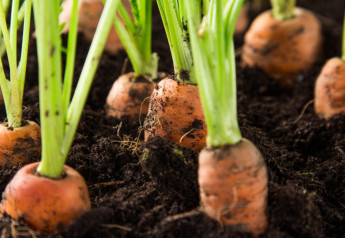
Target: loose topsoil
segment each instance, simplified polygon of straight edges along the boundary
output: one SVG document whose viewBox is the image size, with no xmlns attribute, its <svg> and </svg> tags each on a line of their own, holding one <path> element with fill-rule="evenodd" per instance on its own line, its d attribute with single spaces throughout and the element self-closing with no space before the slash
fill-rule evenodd
<svg viewBox="0 0 345 238">
<path fill-rule="evenodd" d="M 200 211 L 197 178 L 197 162 L 198 152 L 181 147 L 162 138 L 156 138 L 146 143 L 142 143 L 143 135 L 140 122 L 130 124 L 105 116 L 104 106 L 107 93 L 123 68 L 126 57 L 125 51 L 121 51 L 116 55 L 104 54 L 95 78 L 67 163 L 83 175 L 88 185 L 92 203 L 92 210 L 80 218 L 77 222 L 66 229 L 62 236 L 67 237 L 250 237 L 249 234 L 237 233 L 209 218 Z M 259 69 L 250 69 L 242 67 L 238 56 L 238 104 L 239 122 L 243 136 L 251 140 L 261 151 L 267 164 L 269 179 L 268 209 L 269 227 L 263 237 L 345 237 L 345 116 L 339 115 L 327 121 L 318 119 L 313 110 L 313 91 L 315 79 L 327 58 L 341 55 L 341 27 L 344 11 L 344 0 L 303 0 L 298 3 L 316 12 L 323 24 L 324 42 L 324 56 L 314 67 L 298 76 L 296 85 L 288 90 L 281 88 L 278 84 Z M 37 81 L 38 76 L 35 41 L 31 39 L 26 88 L 24 99 L 24 118 L 39 122 L 38 96 Z M 159 71 L 172 74 L 172 61 L 158 12 L 155 7 L 154 16 L 153 50 L 160 55 Z M 57 234 L 43 235 L 30 231 L 21 220 L 13 221 L 7 217 L 2 217 L 0 221 L 1 237 L 35 237 L 61 237 Z M 76 76 L 80 73 L 89 45 L 80 34 L 78 45 Z M 1 181 L 0 186 L 1 193 L 18 168 L 0 170 Z M 237 49 L 240 53 L 243 35 L 236 36 Z M 250 15 L 252 20 L 259 12 L 252 9 Z M 1 119 L 5 120 L 4 108 L 1 108 Z"/>
</svg>

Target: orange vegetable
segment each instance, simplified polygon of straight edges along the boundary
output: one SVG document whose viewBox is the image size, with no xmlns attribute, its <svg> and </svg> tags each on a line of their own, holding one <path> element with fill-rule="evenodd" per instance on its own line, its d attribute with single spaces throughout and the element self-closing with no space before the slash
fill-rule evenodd
<svg viewBox="0 0 345 238">
<path fill-rule="evenodd" d="M 87 40 L 91 42 L 93 38 L 95 32 L 104 6 L 102 0 L 79 0 L 79 5 L 78 9 L 79 13 L 78 30 L 82 32 Z M 114 27 L 112 27 L 109 34 L 105 48 L 110 53 L 114 54 L 118 52 L 118 50 L 123 49 L 123 47 L 118 35 L 116 32 Z M 64 34 L 68 31 L 69 27 L 69 22 L 71 14 L 72 4 L 73 0 L 65 0 L 62 6 L 63 10 L 60 14 L 59 18 L 60 24 L 65 23 L 65 26 L 63 30 Z M 130 4 L 128 0 L 122 0 L 127 10 L 131 13 L 131 8 Z"/>
<path fill-rule="evenodd" d="M 41 136 L 40 127 L 34 122 L 28 121 L 26 125 L 18 128 L 9 128 L 7 123 L 0 124 L 0 164 L 8 168 L 21 164 L 25 164 L 29 163 L 32 158 L 40 156 L 41 152 L 41 147 L 40 140 Z"/>
<path fill-rule="evenodd" d="M 150 100 L 149 99 L 155 86 L 154 83 L 147 80 L 143 77 L 139 78 L 136 78 L 134 73 L 129 73 L 120 76 L 114 83 L 111 89 L 107 98 L 106 108 L 107 110 L 107 115 L 112 116 L 119 119 L 126 119 L 132 122 L 139 119 L 140 115 L 143 119 L 147 113 Z"/>
<path fill-rule="evenodd" d="M 235 30 L 235 34 L 239 34 L 243 33 L 246 29 L 248 25 L 249 21 L 248 16 L 248 7 L 245 5 L 243 5 L 241 9 L 236 23 Z"/>
<path fill-rule="evenodd" d="M 277 20 L 272 17 L 272 11 L 267 11 L 258 16 L 251 25 L 245 36 L 245 42 L 243 47 L 242 58 L 244 64 L 250 67 L 259 66 L 268 74 L 275 78 L 284 86 L 292 86 L 297 75 L 302 71 L 309 69 L 318 59 L 321 53 L 322 42 L 321 25 L 317 18 L 310 11 L 300 8 L 294 8 L 294 17 L 290 19 L 281 21 Z"/>
<path fill-rule="evenodd" d="M 256 235 L 263 233 L 267 227 L 268 223 L 266 212 L 267 198 L 267 172 L 264 160 L 257 148 L 248 140 L 242 139 L 239 143 L 218 148 L 204 148 L 199 155 L 199 169 L 198 173 L 202 208 L 205 213 L 221 222 L 224 225 L 231 225 L 242 231 L 250 232 Z"/>
<path fill-rule="evenodd" d="M 207 131 L 197 86 L 196 85 L 180 83 L 170 78 L 164 78 L 156 87 L 152 94 L 147 117 L 145 121 L 145 138 L 146 142 L 150 138 L 156 136 L 164 137 L 181 145 L 192 149 L 199 150 L 203 148 L 206 144 L 206 137 Z"/>
<path fill-rule="evenodd" d="M 3 195 L 3 199 L 0 206 L 1 213 L 10 215 L 13 219 L 17 219 L 23 217 L 25 221 L 32 229 L 44 232 L 52 232 L 57 231 L 61 232 L 77 218 L 90 209 L 91 206 L 87 187 L 84 180 L 78 172 L 67 166 L 64 166 L 65 175 L 59 179 L 52 179 L 40 176 L 36 172 L 39 162 L 27 165 L 20 169 L 7 186 Z"/>
<path fill-rule="evenodd" d="M 319 117 L 327 119 L 331 117 L 336 114 L 340 113 L 345 114 L 345 61 L 339 58 L 332 58 L 325 64 L 321 72 L 316 81 L 315 88 L 315 98 L 314 105 L 315 111 Z"/>
</svg>

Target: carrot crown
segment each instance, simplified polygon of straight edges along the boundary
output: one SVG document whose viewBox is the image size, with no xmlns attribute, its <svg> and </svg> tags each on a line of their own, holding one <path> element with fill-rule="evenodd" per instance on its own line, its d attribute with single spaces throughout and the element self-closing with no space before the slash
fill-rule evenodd
<svg viewBox="0 0 345 238">
<path fill-rule="evenodd" d="M 207 142 L 207 147 L 217 147 L 229 144 L 235 144 L 242 139 L 237 119 L 236 79 L 236 69 L 233 36 L 236 22 L 243 0 L 211 0 L 204 10 L 206 14 L 202 20 L 192 13 L 201 6 L 199 1 L 185 1 L 187 13 L 188 24 L 191 40 L 191 44 L 193 56 L 194 69 L 198 83 L 199 92 L 203 108 L 208 131 Z"/>
<path fill-rule="evenodd" d="M 289 19 L 293 17 L 293 11 L 296 5 L 296 0 L 270 0 L 271 2 L 272 7 L 273 17 L 278 20 L 285 20 Z"/>
<path fill-rule="evenodd" d="M 39 89 L 42 142 L 42 154 L 41 161 L 38 171 L 40 174 L 51 178 L 59 178 L 63 172 L 63 167 L 73 140 L 91 85 L 96 70 L 112 24 L 115 18 L 119 0 L 107 0 L 93 40 L 72 99 L 70 103 L 71 96 L 77 36 L 78 10 L 78 0 L 73 1 L 71 18 L 70 23 L 70 30 L 68 35 L 66 63 L 64 78 L 62 78 L 62 42 L 60 37 L 59 12 L 61 0 L 35 0 L 33 4 L 37 37 L 37 43 L 39 70 Z"/>
<path fill-rule="evenodd" d="M 169 44 L 174 66 L 174 71 L 179 81 L 183 80 L 184 82 L 194 84 L 196 83 L 195 79 L 192 74 L 192 65 L 193 65 L 191 52 L 190 45 L 188 37 L 188 30 L 186 27 L 187 22 L 186 21 L 184 9 L 184 4 L 185 0 L 157 0 L 157 3 L 165 30 Z M 196 10 L 192 13 L 197 15 L 200 19 L 201 13 L 201 8 L 198 9 L 194 9 Z M 188 75 L 187 77 L 183 78 L 184 75 Z M 207 0 L 203 0 L 203 2 L 208 2 Z"/>
<path fill-rule="evenodd" d="M 132 64 L 136 76 L 145 76 L 150 80 L 157 78 L 158 64 L 158 57 L 156 53 L 152 53 L 151 45 L 152 31 L 151 33 L 152 23 L 152 0 L 130 0 L 133 18 L 133 21 L 122 2 L 119 4 L 119 15 L 114 22 L 115 28 Z"/>
<path fill-rule="evenodd" d="M 0 83 L 6 109 L 7 117 L 9 126 L 16 128 L 21 126 L 22 116 L 22 103 L 26 71 L 28 51 L 30 27 L 31 12 L 32 0 L 27 0 L 20 6 L 20 0 L 12 0 L 11 18 L 10 29 L 8 29 L 6 21 L 6 14 L 9 8 L 9 1 L 0 1 L 0 29 L 1 27 L 0 36 Z M 17 65 L 17 32 L 18 24 L 23 21 L 24 19 L 23 36 L 19 65 Z M 10 72 L 10 80 L 7 80 L 3 69 L 2 56 L 6 51 L 8 60 Z"/>
</svg>

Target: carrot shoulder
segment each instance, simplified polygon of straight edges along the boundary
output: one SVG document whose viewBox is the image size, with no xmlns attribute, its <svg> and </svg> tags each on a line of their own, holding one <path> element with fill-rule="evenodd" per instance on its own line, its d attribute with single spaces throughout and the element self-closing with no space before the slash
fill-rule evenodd
<svg viewBox="0 0 345 238">
<path fill-rule="evenodd" d="M 26 125 L 18 128 L 12 128 L 8 127 L 7 123 L 0 124 L 0 165 L 9 168 L 21 164 L 25 164 L 29 163 L 31 159 L 40 156 L 41 152 L 41 143 L 40 145 L 41 134 L 40 127 L 34 122 L 28 121 Z"/>
<path fill-rule="evenodd" d="M 64 166 L 64 176 L 59 179 L 52 179 L 40 176 L 36 172 L 39 162 L 27 165 L 20 169 L 11 181 L 6 187 L 0 207 L 1 213 L 10 215 L 13 219 L 17 219 L 23 217 L 25 221 L 32 229 L 44 232 L 52 232 L 57 231 L 61 232 L 74 220 L 92 207 L 91 206 L 87 187 L 84 180 L 78 172 L 67 166 Z"/>
<path fill-rule="evenodd" d="M 323 39 L 322 41 L 321 25 L 317 18 L 310 11 L 300 8 L 294 8 L 294 18 L 286 20 L 277 20 L 272 17 L 272 11 L 267 11 L 258 16 L 251 25 L 245 36 L 245 42 L 243 47 L 242 58 L 244 64 L 250 67 L 257 66 L 261 68 L 268 74 L 275 78 L 284 86 L 292 86 L 296 76 L 302 71 L 309 69 L 318 59 L 320 55 Z"/>
<path fill-rule="evenodd" d="M 264 232 L 268 224 L 266 212 L 267 198 L 267 170 L 263 158 L 257 148 L 248 140 L 242 139 L 239 143 L 214 149 L 204 148 L 199 155 L 199 169 L 198 174 L 202 207 L 208 215 L 218 220 L 224 225 L 232 225 L 241 231 L 250 232 L 254 234 L 259 234 Z"/>
<path fill-rule="evenodd" d="M 150 138 L 156 136 L 164 137 L 181 145 L 190 148 L 198 150 L 202 149 L 206 144 L 206 137 L 207 131 L 197 86 L 195 85 L 181 83 L 169 78 L 166 78 L 159 82 L 152 94 L 148 114 L 145 120 L 145 138 L 146 142 Z"/>
<path fill-rule="evenodd" d="M 106 107 L 107 111 L 107 115 L 112 116 L 118 119 L 126 119 L 132 122 L 136 120 L 139 120 L 139 116 L 145 117 L 148 111 L 148 106 L 150 101 L 150 97 L 154 88 L 155 84 L 153 82 L 149 81 L 144 78 L 136 78 L 134 73 L 127 73 L 129 74 L 122 75 L 115 81 L 111 89 L 107 98 Z"/>
<path fill-rule="evenodd" d="M 339 58 L 332 58 L 325 64 L 321 72 L 316 81 L 314 97 L 315 97 L 314 105 L 315 111 L 319 117 L 327 119 L 336 114 L 340 113 L 345 114 L 345 61 Z"/>
</svg>

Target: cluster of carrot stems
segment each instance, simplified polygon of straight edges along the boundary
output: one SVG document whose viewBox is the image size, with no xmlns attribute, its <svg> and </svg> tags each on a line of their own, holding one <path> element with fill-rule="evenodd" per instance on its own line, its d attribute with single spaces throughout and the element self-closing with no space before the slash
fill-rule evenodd
<svg viewBox="0 0 345 238">
<path fill-rule="evenodd" d="M 8 28 L 6 20 L 7 13 L 10 5 L 10 1 L 6 0 L 4 1 L 0 1 L 0 29 L 1 27 L 0 36 L 0 56 L 2 56 L 6 51 L 10 70 L 10 79 L 7 79 L 3 69 L 2 57 L 0 57 L 0 82 L 2 92 L 7 115 L 8 123 L 10 127 L 16 128 L 21 126 L 22 116 L 22 104 L 27 62 L 29 39 L 31 14 L 32 0 L 26 0 L 20 8 L 20 0 L 13 0 L 12 4 L 10 24 L 10 28 Z M 17 66 L 17 31 L 18 25 L 24 20 L 22 43 L 19 63 Z"/>
<path fill-rule="evenodd" d="M 144 0 L 134 0 L 130 1 L 133 20 L 126 9 L 123 4 L 119 4 L 118 11 L 118 15 L 121 17 L 116 17 L 114 24 L 117 33 L 127 53 L 129 59 L 133 67 L 134 71 L 136 77 L 143 76 L 150 81 L 157 78 L 158 66 L 158 56 L 156 53 L 152 53 L 151 41 L 152 37 L 151 31 L 152 27 L 152 1 Z M 101 0 L 105 3 L 107 0 Z"/>
<path fill-rule="evenodd" d="M 161 17 L 166 33 L 173 61 L 174 68 L 174 72 L 176 76 L 177 80 L 186 82 L 187 83 L 196 84 L 196 80 L 192 72 L 192 67 L 193 63 L 191 50 L 188 38 L 188 30 L 186 26 L 187 23 L 185 13 L 185 8 L 184 3 L 188 0 L 157 0 L 157 4 L 160 12 Z M 208 6 L 209 2 L 208 0 L 203 0 L 203 5 Z M 188 78 L 183 78 L 183 72 L 187 72 Z M 195 13 L 201 16 L 201 11 L 196 10 Z"/>
<path fill-rule="evenodd" d="M 199 14 L 201 7 L 200 1 L 185 1 L 186 10 L 193 58 L 193 69 L 198 83 L 198 87 L 203 108 L 208 131 L 207 140 L 207 147 L 216 147 L 238 143 L 242 138 L 239 127 L 237 117 L 236 78 L 236 72 L 234 42 L 233 37 L 236 21 L 244 0 L 234 1 L 220 1 L 214 0 L 207 4 L 203 5 L 204 18 L 201 18 Z"/>
<path fill-rule="evenodd" d="M 35 0 L 33 5 L 35 20 L 36 31 L 39 69 L 39 88 L 42 147 L 42 155 L 38 173 L 51 178 L 57 178 L 61 176 L 63 172 L 63 167 L 72 143 L 96 70 L 105 45 L 107 36 L 115 19 L 117 10 L 120 0 L 107 0 L 86 59 L 73 96 L 71 95 L 72 89 L 73 75 L 76 51 L 78 16 L 78 1 L 74 0 L 73 3 L 66 53 L 66 67 L 63 75 L 62 66 L 62 41 L 60 35 L 59 17 L 60 5 L 61 0 Z"/>
</svg>

